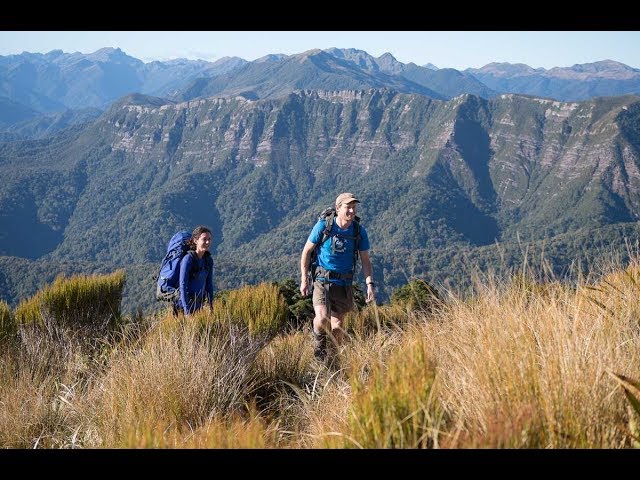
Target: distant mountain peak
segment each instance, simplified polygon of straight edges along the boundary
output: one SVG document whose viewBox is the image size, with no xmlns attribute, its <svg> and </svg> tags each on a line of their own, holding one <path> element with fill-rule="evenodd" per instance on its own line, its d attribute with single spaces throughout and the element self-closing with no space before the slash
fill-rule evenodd
<svg viewBox="0 0 640 480">
<path fill-rule="evenodd" d="M 578 101 L 596 97 L 618 96 L 640 92 L 640 70 L 613 60 L 608 59 L 591 63 L 575 64 L 570 67 L 554 67 L 550 69 L 540 68 L 534 69 L 526 64 L 492 63 L 478 69 L 467 69 L 466 71 L 494 90 L 501 93 L 515 93 L 544 98 L 552 98 L 563 101 Z"/>
<path fill-rule="evenodd" d="M 117 110 L 126 105 L 157 107 L 170 104 L 174 104 L 177 102 L 164 98 L 157 97 L 136 93 L 132 93 L 121 98 L 111 105 L 110 110 Z"/>
<path fill-rule="evenodd" d="M 257 59 L 253 61 L 257 63 L 268 62 L 279 61 L 283 59 L 288 57 L 288 55 L 279 53 L 280 54 L 268 54 Z"/>
<path fill-rule="evenodd" d="M 119 47 L 113 48 L 115 47 L 104 47 L 94 52 L 93 53 L 92 55 L 98 56 L 102 55 L 111 57 L 112 56 L 119 56 L 126 55 Z"/>
<path fill-rule="evenodd" d="M 387 52 L 376 58 L 365 51 L 351 48 L 347 49 L 334 48 L 325 49 L 324 52 L 332 56 L 351 63 L 370 72 L 381 72 L 392 75 L 399 74 L 405 69 L 405 65 L 397 60 L 391 53 Z"/>
<path fill-rule="evenodd" d="M 397 60 L 391 53 L 387 52 L 378 57 L 378 60 L 391 61 L 397 61 Z"/>
<path fill-rule="evenodd" d="M 478 69 L 468 69 L 474 72 L 489 74 L 492 74 L 496 76 L 532 75 L 540 72 L 539 71 L 523 63 L 516 63 L 514 64 L 506 62 L 492 62 Z"/>
<path fill-rule="evenodd" d="M 345 58 L 345 56 L 360 55 L 364 54 L 369 55 L 366 51 L 361 50 L 353 48 L 340 48 L 332 47 L 324 50 L 324 51 L 338 57 Z"/>
<path fill-rule="evenodd" d="M 85 56 L 87 59 L 99 62 L 116 62 L 134 64 L 138 63 L 142 64 L 142 61 L 128 55 L 119 48 L 105 47 Z"/>
<path fill-rule="evenodd" d="M 639 70 L 617 61 L 607 59 L 605 60 L 581 64 L 575 64 L 570 67 L 554 67 L 549 69 L 541 68 L 533 68 L 528 65 L 520 63 L 494 62 L 488 64 L 478 69 L 467 69 L 470 71 L 477 73 L 493 75 L 497 77 L 502 76 L 508 77 L 512 76 L 541 75 L 552 77 L 558 77 L 567 78 L 572 77 L 579 78 L 586 78 L 591 76 L 614 77 L 636 75 L 640 72 Z"/>
<path fill-rule="evenodd" d="M 398 73 L 404 69 L 404 65 L 401 61 L 400 63 L 391 53 L 387 52 L 377 58 L 376 62 L 382 70 L 387 72 Z"/>
<path fill-rule="evenodd" d="M 378 68 L 378 64 L 377 60 L 365 51 L 352 48 L 344 49 L 332 47 L 328 49 L 324 50 L 325 53 L 334 57 L 354 64 L 362 68 L 377 70 Z"/>
<path fill-rule="evenodd" d="M 315 48 L 316 49 L 311 49 L 294 56 L 306 57 L 313 56 L 326 53 L 321 49 Z"/>
<path fill-rule="evenodd" d="M 638 72 L 638 70 L 620 62 L 608 59 L 605 60 L 582 64 L 575 64 L 567 69 L 577 72 L 593 72 L 591 73 L 607 71 L 611 72 L 614 71 L 627 72 L 629 71 L 634 72 Z M 560 67 L 556 67 L 550 70 L 555 70 Z"/>
<path fill-rule="evenodd" d="M 63 50 L 59 49 L 55 49 L 50 51 L 44 56 L 50 59 L 54 59 L 63 55 L 65 55 L 64 54 Z"/>
</svg>

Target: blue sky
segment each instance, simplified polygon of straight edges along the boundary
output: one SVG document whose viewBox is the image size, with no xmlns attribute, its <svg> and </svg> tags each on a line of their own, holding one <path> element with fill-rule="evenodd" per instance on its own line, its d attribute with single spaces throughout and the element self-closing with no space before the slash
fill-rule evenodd
<svg viewBox="0 0 640 480">
<path fill-rule="evenodd" d="M 58 48 L 69 53 L 75 52 L 90 53 L 104 47 L 119 47 L 126 53 L 145 62 L 178 58 L 216 60 L 226 56 L 236 56 L 250 61 L 270 53 L 294 54 L 315 48 L 357 48 L 377 57 L 387 52 L 403 63 L 413 62 L 419 65 L 433 64 L 440 68 L 477 68 L 492 62 L 523 63 L 535 68 L 562 67 L 608 59 L 615 60 L 640 69 L 640 31 L 377 31 L 116 31 L 0 31 L 0 55 L 18 54 L 25 51 L 45 53 Z"/>
</svg>

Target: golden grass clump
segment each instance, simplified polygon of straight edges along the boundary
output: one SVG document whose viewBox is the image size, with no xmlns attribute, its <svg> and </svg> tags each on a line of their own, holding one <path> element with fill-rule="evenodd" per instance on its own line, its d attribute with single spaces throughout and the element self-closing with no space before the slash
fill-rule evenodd
<svg viewBox="0 0 640 480">
<path fill-rule="evenodd" d="M 261 350 L 254 364 L 256 387 L 252 394 L 263 417 L 278 421 L 279 429 L 287 431 L 288 438 L 295 432 L 303 431 L 306 426 L 307 418 L 307 411 L 304 405 L 309 392 L 313 387 L 317 366 L 313 357 L 311 333 L 295 331 L 289 334 L 279 335 Z"/>
<path fill-rule="evenodd" d="M 620 372 L 636 372 L 640 363 L 640 339 L 637 326 L 629 323 L 629 309 L 619 302 L 614 312 L 597 307 L 585 296 L 583 288 L 573 289 L 549 284 L 542 290 L 524 287 L 517 280 L 511 283 L 486 283 L 477 288 L 478 294 L 472 299 L 452 301 L 445 320 L 437 325 L 425 325 L 425 334 L 434 340 L 443 403 L 448 412 L 455 412 L 461 431 L 459 446 L 558 448 L 573 448 L 621 446 L 626 439 L 621 427 L 626 421 L 627 414 L 623 396 L 610 394 L 615 386 L 605 372 L 610 369 Z"/>
<path fill-rule="evenodd" d="M 125 280 L 125 270 L 119 270 L 110 274 L 104 275 L 79 275 L 66 278 L 62 275 L 56 278 L 52 285 L 46 287 L 38 292 L 31 298 L 20 303 L 15 311 L 15 317 L 18 324 L 46 326 L 50 323 L 60 326 L 73 328 L 91 326 L 99 328 L 112 324 L 120 318 L 121 299 Z"/>
<path fill-rule="evenodd" d="M 126 350 L 118 353 L 98 386 L 90 394 L 93 423 L 101 436 L 97 446 L 115 448 L 129 445 L 131 429 L 147 431 L 153 425 L 172 425 L 180 431 L 185 428 L 197 429 L 213 416 L 243 411 L 248 393 L 254 388 L 252 366 L 262 344 L 253 340 L 245 327 L 236 324 L 222 323 L 203 325 L 192 318 L 182 319 L 166 318 L 172 328 L 158 325 L 159 332 L 151 332 L 136 350 Z"/>
<path fill-rule="evenodd" d="M 626 268 L 603 275 L 596 283 L 581 285 L 579 292 L 579 298 L 589 304 L 591 308 L 585 305 L 584 308 L 594 315 L 605 315 L 611 317 L 617 316 L 624 312 L 626 319 L 629 323 L 631 328 L 640 327 L 640 303 L 638 299 L 640 295 L 640 263 L 632 261 Z"/>
<path fill-rule="evenodd" d="M 14 351 L 6 350 L 0 352 L 0 448 L 65 448 L 71 446 L 73 435 L 74 413 L 66 400 L 73 395 L 73 388 L 70 383 L 66 384 L 56 375 L 43 369 L 30 369 Z"/>
<path fill-rule="evenodd" d="M 276 429 L 267 425 L 265 421 L 256 415 L 251 416 L 248 420 L 233 414 L 230 418 L 217 416 L 207 420 L 203 425 L 194 429 L 174 424 L 158 423 L 150 423 L 133 426 L 123 433 L 123 440 L 120 447 L 125 448 L 163 448 L 176 449 L 180 448 L 191 449 L 255 449 L 274 448 L 277 444 L 278 433 Z"/>
<path fill-rule="evenodd" d="M 0 301 L 0 341 L 4 338 L 9 337 L 15 334 L 17 330 L 15 319 L 12 311 L 9 305 L 4 301 Z"/>
<path fill-rule="evenodd" d="M 259 378 L 266 382 L 286 382 L 298 385 L 304 383 L 309 375 L 310 365 L 313 361 L 311 334 L 298 331 L 289 334 L 277 336 L 267 345 L 261 351 L 256 359 L 254 367 L 259 374 Z"/>
<path fill-rule="evenodd" d="M 356 376 L 352 377 L 352 405 L 348 412 L 347 430 L 338 435 L 325 438 L 328 446 L 368 448 L 431 448 L 437 446 L 437 442 L 442 416 L 433 388 L 436 370 L 425 338 L 420 335 L 405 338 L 389 356 L 374 363 L 367 378 Z"/>
<path fill-rule="evenodd" d="M 364 337 L 380 331 L 388 331 L 400 329 L 408 324 L 415 315 L 405 304 L 398 304 L 379 306 L 372 304 L 366 306 L 360 311 L 351 311 L 346 314 L 343 324 L 343 328 L 348 332 L 358 337 Z"/>
<path fill-rule="evenodd" d="M 234 321 L 240 321 L 248 327 L 251 334 L 262 334 L 269 337 L 273 336 L 282 331 L 286 325 L 289 311 L 285 301 L 279 291 L 277 284 L 265 282 L 254 286 L 246 286 L 226 292 L 214 302 L 214 317 L 219 321 L 229 320 Z"/>
</svg>

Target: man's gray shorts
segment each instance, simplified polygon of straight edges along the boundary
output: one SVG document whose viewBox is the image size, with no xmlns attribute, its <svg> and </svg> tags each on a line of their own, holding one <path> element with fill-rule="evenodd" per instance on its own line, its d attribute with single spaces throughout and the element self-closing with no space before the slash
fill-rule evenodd
<svg viewBox="0 0 640 480">
<path fill-rule="evenodd" d="M 329 291 L 331 307 L 331 311 L 340 314 L 345 313 L 354 309 L 353 294 L 353 289 L 352 285 L 340 286 L 330 282 L 329 287 Z M 325 285 L 318 281 L 314 281 L 313 298 L 313 306 L 325 305 L 326 299 L 326 294 Z"/>
</svg>

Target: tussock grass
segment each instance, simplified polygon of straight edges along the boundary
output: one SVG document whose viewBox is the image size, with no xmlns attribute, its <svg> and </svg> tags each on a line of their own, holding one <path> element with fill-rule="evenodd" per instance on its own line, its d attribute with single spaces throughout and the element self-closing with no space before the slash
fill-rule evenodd
<svg viewBox="0 0 640 480">
<path fill-rule="evenodd" d="M 215 417 L 206 421 L 203 425 L 193 430 L 184 426 L 180 427 L 173 424 L 159 424 L 155 423 L 137 426 L 124 433 L 124 444 L 129 448 L 184 448 L 195 449 L 199 448 L 216 449 L 254 449 L 272 448 L 277 442 L 277 430 L 269 426 L 259 416 L 255 415 L 247 420 L 234 415 L 229 418 Z"/>
<path fill-rule="evenodd" d="M 119 270 L 107 275 L 78 275 L 67 278 L 60 276 L 50 285 L 41 290 L 29 299 L 20 303 L 16 309 L 15 316 L 17 323 L 24 326 L 32 325 L 47 329 L 55 326 L 86 330 L 93 335 L 101 335 L 120 318 L 120 306 L 125 279 L 125 270 Z"/>
<path fill-rule="evenodd" d="M 343 328 L 351 335 L 353 335 L 357 338 L 363 338 L 380 331 L 387 331 L 400 330 L 419 316 L 404 304 L 399 304 L 379 306 L 372 304 L 365 307 L 360 311 L 356 311 L 348 312 L 345 316 Z M 424 315 L 419 315 L 421 319 Z"/>
<path fill-rule="evenodd" d="M 626 422 L 626 407 L 622 396 L 613 394 L 613 384 L 605 373 L 610 367 L 618 371 L 635 372 L 640 368 L 640 338 L 637 326 L 628 321 L 629 312 L 624 303 L 610 299 L 616 306 L 613 315 L 595 307 L 586 299 L 581 286 L 576 290 L 549 283 L 544 289 L 532 289 L 529 283 L 518 281 L 510 283 L 486 282 L 476 287 L 479 294 L 469 300 L 457 299 L 441 323 L 425 325 L 426 336 L 433 338 L 442 390 L 440 397 L 447 411 L 457 418 L 460 433 L 452 446 L 471 446 L 552 448 L 619 447 L 625 445 L 626 437 L 620 426 Z"/>
<path fill-rule="evenodd" d="M 309 380 L 311 365 L 314 361 L 311 342 L 311 332 L 298 332 L 287 335 L 282 335 L 275 338 L 261 351 L 256 359 L 255 368 L 263 382 L 275 382 L 288 383 L 301 386 Z"/>
<path fill-rule="evenodd" d="M 52 284 L 18 305 L 14 317 L 16 321 L 20 357 L 25 369 L 32 372 L 43 371 L 52 378 L 59 380 L 63 378 L 83 384 L 89 379 L 90 372 L 106 359 L 110 345 L 109 336 L 115 332 L 120 325 L 120 304 L 125 277 L 125 272 L 121 270 L 107 275 L 80 275 L 68 278 L 60 276 Z"/>
<path fill-rule="evenodd" d="M 186 318 L 167 315 L 121 319 L 114 334 L 101 337 L 99 355 L 88 355 L 79 343 L 60 341 L 81 322 L 61 320 L 41 308 L 23 307 L 24 317 L 17 323 L 20 342 L 7 342 L 0 352 L 0 448 L 67 448 L 71 447 L 148 448 L 623 448 L 638 446 L 640 355 L 640 267 L 636 257 L 627 265 L 602 265 L 601 273 L 570 283 L 524 270 L 506 278 L 480 274 L 472 290 L 459 295 L 448 291 L 436 308 L 412 310 L 408 303 L 369 307 L 348 316 L 345 325 L 351 335 L 328 364 L 313 359 L 311 329 L 286 330 L 286 306 L 275 285 L 265 284 L 225 293 L 211 311 L 204 309 Z"/>
<path fill-rule="evenodd" d="M 239 321 L 248 327 L 250 333 L 264 335 L 271 337 L 282 331 L 286 325 L 289 311 L 285 301 L 279 291 L 277 284 L 273 283 L 262 283 L 254 286 L 245 286 L 235 290 L 228 291 L 214 302 L 214 314 L 216 321 Z"/>
<path fill-rule="evenodd" d="M 0 341 L 4 341 L 2 340 L 13 337 L 17 332 L 17 328 L 14 316 L 12 311 L 9 305 L 4 301 L 0 301 Z"/>
<path fill-rule="evenodd" d="M 166 320 L 171 326 L 160 324 L 157 332 L 150 333 L 142 347 L 135 351 L 123 351 L 112 360 L 110 368 L 91 393 L 91 421 L 100 438 L 99 447 L 130 447 L 131 431 L 145 433 L 154 425 L 173 425 L 180 431 L 184 428 L 195 430 L 214 417 L 243 411 L 248 392 L 253 388 L 252 365 L 262 344 L 252 340 L 246 328 L 235 324 L 220 322 L 206 326 L 190 319 L 175 319 L 169 316 Z"/>
<path fill-rule="evenodd" d="M 635 448 L 640 448 L 640 381 L 610 371 L 609 373 L 619 384 L 624 390 L 625 395 L 629 403 L 629 410 L 630 412 L 628 426 L 629 431 L 632 441 L 632 446 Z"/>
<path fill-rule="evenodd" d="M 69 355 L 63 359 L 57 358 L 57 363 L 53 364 L 49 361 L 34 361 L 17 344 L 9 344 L 0 354 L 0 448 L 68 448 L 74 445 L 74 437 L 77 420 L 75 409 L 71 408 L 70 400 L 75 396 L 78 383 L 73 377 L 73 370 L 77 368 Z M 50 352 L 41 349 L 38 355 L 46 358 Z"/>
<path fill-rule="evenodd" d="M 351 406 L 348 412 L 347 427 L 340 436 L 329 437 L 328 443 L 339 447 L 378 448 L 431 448 L 438 445 L 439 430 L 443 415 L 432 390 L 436 371 L 426 339 L 422 335 L 420 331 L 402 339 L 387 358 L 380 358 L 372 364 L 367 378 L 352 377 L 352 391 Z"/>
</svg>

